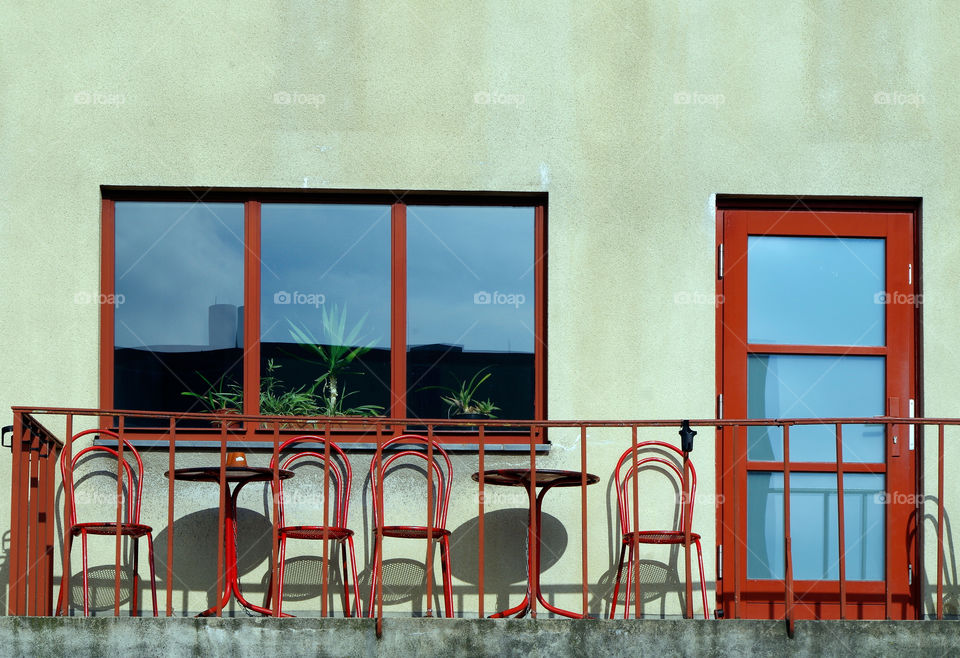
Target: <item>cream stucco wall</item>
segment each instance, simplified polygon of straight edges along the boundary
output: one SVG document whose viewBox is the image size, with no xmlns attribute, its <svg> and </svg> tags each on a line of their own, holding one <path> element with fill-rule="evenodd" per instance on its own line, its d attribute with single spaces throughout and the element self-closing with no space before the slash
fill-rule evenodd
<svg viewBox="0 0 960 658">
<path fill-rule="evenodd" d="M 75 304 L 76 294 L 99 292 L 99 185 L 529 191 L 549 193 L 549 409 L 552 418 L 712 417 L 714 413 L 714 305 L 677 303 L 677 296 L 709 298 L 714 291 L 715 194 L 906 196 L 923 198 L 924 410 L 929 416 L 959 416 L 955 337 L 960 239 L 957 233 L 960 82 L 960 15 L 952 1 L 937 2 L 653 2 L 575 3 L 453 2 L 71 3 L 5 3 L 0 12 L 0 258 L 4 266 L 0 316 L 0 405 L 96 406 L 98 387 L 98 313 L 95 304 Z M 715 574 L 712 504 L 699 504 L 696 523 L 707 536 L 706 569 L 711 584 Z M 713 440 L 700 440 L 695 455 L 705 492 L 713 492 Z M 592 579 L 609 570 L 609 542 L 592 552 Z M 561 439 L 543 465 L 576 464 Z M 595 468 L 608 474 L 614 456 L 599 438 Z M 592 532 L 610 536 L 611 518 L 598 513 Z M 306 94 L 303 103 L 276 104 L 277 93 Z M 572 574 L 578 574 L 575 541 L 568 549 Z M 9 509 L 0 505 L 0 528 L 9 527 Z M 577 503 L 556 498 L 575 520 Z M 9 455 L 1 454 L 0 472 L 8 472 Z M 201 505 L 185 498 L 183 514 Z"/>
</svg>

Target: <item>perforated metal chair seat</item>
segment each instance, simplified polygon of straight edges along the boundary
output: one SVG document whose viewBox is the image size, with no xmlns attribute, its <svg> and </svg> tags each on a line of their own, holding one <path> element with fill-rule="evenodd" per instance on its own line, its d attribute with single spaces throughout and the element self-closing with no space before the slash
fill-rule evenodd
<svg viewBox="0 0 960 658">
<path fill-rule="evenodd" d="M 94 522 L 88 523 L 81 523 L 71 526 L 70 531 L 73 536 L 79 536 L 84 530 L 87 534 L 96 535 L 111 536 L 116 534 L 116 523 Z M 120 532 L 121 536 L 129 536 L 135 538 L 144 537 L 152 532 L 152 527 L 147 525 L 142 524 L 120 523 Z"/>
<path fill-rule="evenodd" d="M 428 537 L 428 528 L 425 526 L 385 526 L 383 529 L 383 535 L 387 537 L 417 539 L 426 540 Z M 451 532 L 449 530 L 441 528 L 432 528 L 432 539 L 439 540 L 443 537 L 450 536 Z"/>
<path fill-rule="evenodd" d="M 624 534 L 622 539 L 624 544 L 636 543 L 647 544 L 684 544 L 684 533 L 680 531 L 636 531 Z M 690 537 L 691 544 L 692 543 L 700 540 L 700 534 L 691 532 Z"/>
<path fill-rule="evenodd" d="M 323 540 L 325 529 L 326 530 L 328 540 L 334 540 L 341 541 L 353 536 L 354 532 L 348 528 L 329 526 L 325 528 L 322 526 L 299 525 L 295 526 L 283 526 L 277 529 L 279 534 L 289 539 Z"/>
</svg>

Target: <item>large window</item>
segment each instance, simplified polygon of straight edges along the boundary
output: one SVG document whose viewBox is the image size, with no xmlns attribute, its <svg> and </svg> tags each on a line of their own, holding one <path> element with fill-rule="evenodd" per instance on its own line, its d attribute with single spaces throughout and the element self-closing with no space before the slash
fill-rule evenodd
<svg viewBox="0 0 960 658">
<path fill-rule="evenodd" d="M 545 229 L 543 197 L 435 196 L 427 195 L 207 194 L 201 199 L 123 191 L 112 192 L 104 202 L 104 299 L 117 301 L 104 307 L 101 404 L 108 408 L 166 411 L 256 412 L 274 415 L 383 416 L 419 419 L 466 418 L 543 419 Z"/>
</svg>

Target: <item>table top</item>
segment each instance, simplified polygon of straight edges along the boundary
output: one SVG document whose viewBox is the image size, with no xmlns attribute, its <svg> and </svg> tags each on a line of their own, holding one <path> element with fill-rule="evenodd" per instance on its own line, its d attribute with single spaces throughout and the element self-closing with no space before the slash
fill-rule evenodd
<svg viewBox="0 0 960 658">
<path fill-rule="evenodd" d="M 245 483 L 261 481 L 265 482 L 273 479 L 273 469 L 268 467 L 226 466 L 225 480 L 232 483 L 241 482 Z M 174 469 L 173 476 L 175 480 L 202 482 L 220 482 L 220 466 L 211 466 L 209 467 L 191 467 Z M 295 476 L 293 471 L 279 468 L 279 479 L 284 480 Z M 169 478 L 171 473 L 167 471 L 163 474 Z"/>
<path fill-rule="evenodd" d="M 564 487 L 581 486 L 583 482 L 582 473 L 578 471 L 543 469 L 536 469 L 535 487 Z M 531 469 L 514 468 L 512 469 L 503 469 L 487 470 L 483 472 L 483 480 L 486 484 L 506 486 L 519 486 L 528 487 L 530 483 Z M 599 477 L 593 474 L 586 473 L 586 484 L 590 485 L 599 482 Z M 479 482 L 481 473 L 473 473 L 472 479 Z"/>
</svg>

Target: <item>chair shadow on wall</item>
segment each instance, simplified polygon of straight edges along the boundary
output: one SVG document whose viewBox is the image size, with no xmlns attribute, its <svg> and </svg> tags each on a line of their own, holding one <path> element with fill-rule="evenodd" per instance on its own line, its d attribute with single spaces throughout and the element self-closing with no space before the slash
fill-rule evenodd
<svg viewBox="0 0 960 658">
<path fill-rule="evenodd" d="M 960 619 L 960 586 L 950 517 L 945 508 L 943 518 L 943 610 L 945 619 Z M 937 600 L 937 587 L 936 560 L 934 556 L 929 570 L 925 569 L 924 598 L 922 608 L 926 617 L 936 618 Z M 929 495 L 924 498 L 925 505 L 932 505 L 935 510 L 931 513 L 924 513 L 924 521 L 929 529 L 924 539 L 928 546 L 932 546 L 935 556 L 937 540 L 937 499 L 935 495 Z"/>
</svg>

